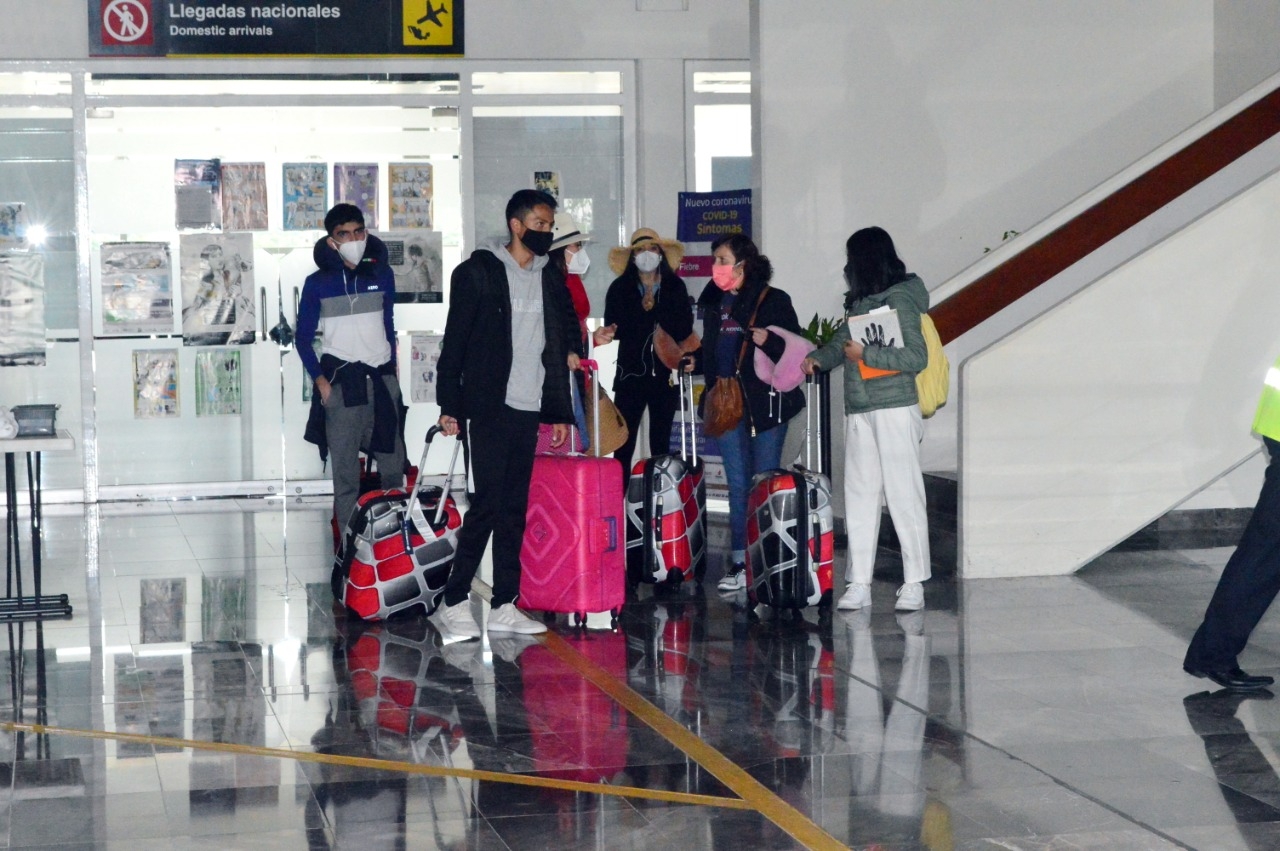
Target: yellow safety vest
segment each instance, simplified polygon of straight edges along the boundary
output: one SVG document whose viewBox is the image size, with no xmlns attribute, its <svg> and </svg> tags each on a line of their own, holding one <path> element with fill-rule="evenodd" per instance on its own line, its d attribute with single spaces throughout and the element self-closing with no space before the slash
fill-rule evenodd
<svg viewBox="0 0 1280 851">
<path fill-rule="evenodd" d="M 1253 431 L 1263 436 L 1280 441 L 1280 358 L 1267 372 L 1262 393 L 1252 427 Z"/>
</svg>

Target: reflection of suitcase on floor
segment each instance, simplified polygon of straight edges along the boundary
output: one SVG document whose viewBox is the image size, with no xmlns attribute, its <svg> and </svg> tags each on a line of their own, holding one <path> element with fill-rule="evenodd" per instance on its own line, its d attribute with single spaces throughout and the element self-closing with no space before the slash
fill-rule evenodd
<svg viewBox="0 0 1280 851">
<path fill-rule="evenodd" d="M 679 375 L 681 406 L 681 453 L 651 457 L 635 464 L 629 480 L 627 496 L 627 555 L 628 577 L 633 582 L 668 583 L 677 585 L 687 579 L 701 580 L 705 571 L 706 547 L 706 493 L 703 462 L 697 456 L 692 376 L 681 371 Z"/>
<path fill-rule="evenodd" d="M 520 604 L 527 609 L 575 614 L 583 625 L 588 612 L 610 612 L 616 619 L 625 600 L 625 559 L 621 528 L 623 508 L 619 463 L 616 459 L 579 455 L 539 455 L 534 460 L 521 556 Z M 584 361 L 592 370 L 595 363 Z"/>
<path fill-rule="evenodd" d="M 749 597 L 754 601 L 778 608 L 800 609 L 809 606 L 830 604 L 834 553 L 833 522 L 829 479 L 822 473 L 797 465 L 787 469 L 764 471 L 754 477 L 748 496 L 747 536 L 747 584 Z M 817 433 L 821 420 L 814 380 L 811 376 L 807 383 L 805 462 L 811 463 L 813 443 L 821 439 Z"/>
<path fill-rule="evenodd" d="M 461 516 L 449 492 L 459 450 L 455 447 L 443 488 L 424 486 L 425 477 L 420 475 L 411 492 L 401 489 L 370 491 L 359 498 L 344 544 L 341 561 L 335 567 L 333 579 L 335 598 L 363 620 L 380 620 L 398 612 L 420 607 L 426 615 L 432 613 L 438 604 L 456 552 Z M 425 464 L 431 441 L 440 430 L 434 426 L 427 433 L 420 469 Z"/>
<path fill-rule="evenodd" d="M 628 765 L 628 714 L 617 702 L 572 670 L 543 645 L 528 647 L 520 656 L 524 701 L 528 716 L 535 772 L 541 776 L 588 783 L 613 782 Z M 579 653 L 608 672 L 616 681 L 625 682 L 627 675 L 626 636 L 620 632 L 591 632 L 565 636 L 565 640 Z"/>
</svg>

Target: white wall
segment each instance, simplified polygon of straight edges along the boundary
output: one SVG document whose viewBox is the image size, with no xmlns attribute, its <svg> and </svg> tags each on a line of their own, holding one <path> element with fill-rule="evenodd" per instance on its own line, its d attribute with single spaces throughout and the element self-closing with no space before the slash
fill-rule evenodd
<svg viewBox="0 0 1280 851">
<path fill-rule="evenodd" d="M 1273 36 L 1280 31 L 1280 0 L 1214 0 L 1215 81 L 1215 105 L 1221 107 L 1245 92 L 1258 82 L 1280 70 L 1280 40 Z"/>
<path fill-rule="evenodd" d="M 843 241 L 855 228 L 876 223 L 891 231 L 907 264 L 933 287 L 976 260 L 1010 228 L 1022 231 L 1208 113 L 1213 107 L 1213 8 L 1202 0 L 1138 0 L 1122 4 L 1100 0 L 1065 3 L 1027 3 L 1016 0 L 967 0 L 943 4 L 921 0 L 811 0 L 800 17 L 789 4 L 756 1 L 752 8 L 759 19 L 756 98 L 760 131 L 762 245 L 779 270 L 779 284 L 791 290 L 801 315 L 839 311 Z"/>
</svg>

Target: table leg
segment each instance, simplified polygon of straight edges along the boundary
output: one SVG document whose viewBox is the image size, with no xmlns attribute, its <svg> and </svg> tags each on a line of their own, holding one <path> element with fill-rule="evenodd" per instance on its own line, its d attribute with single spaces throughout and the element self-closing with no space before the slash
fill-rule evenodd
<svg viewBox="0 0 1280 851">
<path fill-rule="evenodd" d="M 17 515 L 17 485 L 14 452 L 5 452 L 6 489 L 6 594 L 0 601 L 0 621 L 14 621 L 45 617 L 68 617 L 73 613 L 67 594 L 45 596 L 41 594 L 42 561 L 41 556 L 43 524 L 41 491 L 41 461 L 39 452 L 27 453 L 28 490 L 30 503 L 30 525 L 35 595 L 23 596 L 21 557 L 21 533 Z"/>
</svg>

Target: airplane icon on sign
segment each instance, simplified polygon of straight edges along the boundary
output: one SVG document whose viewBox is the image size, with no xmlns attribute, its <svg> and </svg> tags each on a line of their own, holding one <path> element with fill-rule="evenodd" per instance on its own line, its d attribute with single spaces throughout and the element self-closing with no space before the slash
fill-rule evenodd
<svg viewBox="0 0 1280 851">
<path fill-rule="evenodd" d="M 440 19 L 440 14 L 448 14 L 447 7 L 443 4 L 438 8 L 433 8 L 433 4 L 428 0 L 424 16 L 418 19 L 416 23 L 420 25 L 426 23 L 430 23 L 435 26 L 442 27 L 443 23 Z"/>
</svg>

